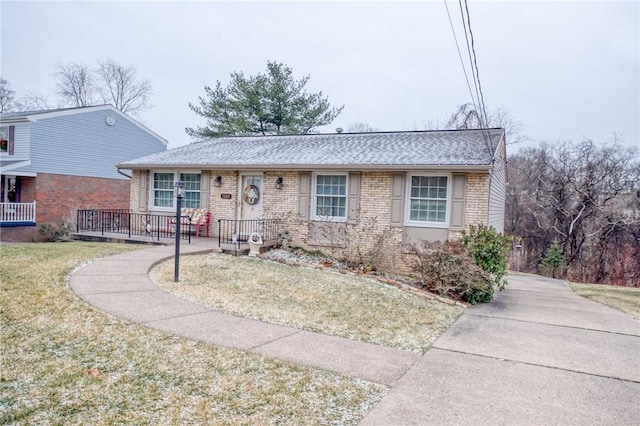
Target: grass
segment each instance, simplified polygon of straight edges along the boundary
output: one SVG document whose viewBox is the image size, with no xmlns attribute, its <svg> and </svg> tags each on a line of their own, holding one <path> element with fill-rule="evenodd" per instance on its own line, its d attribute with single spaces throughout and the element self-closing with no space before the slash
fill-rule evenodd
<svg viewBox="0 0 640 426">
<path fill-rule="evenodd" d="M 1 297 L 0 314 L 2 356 L 0 370 L 0 424 L 163 424 L 296 425 L 355 424 L 387 391 L 383 386 L 289 363 L 242 351 L 223 348 L 170 335 L 112 317 L 85 304 L 70 292 L 66 278 L 75 267 L 90 260 L 141 247 L 98 243 L 73 243 L 53 244 L 3 244 L 0 262 Z"/>
<path fill-rule="evenodd" d="M 151 278 L 168 291 L 217 310 L 273 323 L 397 348 L 422 352 L 429 348 L 435 339 L 454 322 L 463 311 L 462 307 L 450 305 L 403 291 L 372 279 L 344 275 L 334 272 L 285 265 L 247 257 L 235 257 L 218 253 L 183 257 L 181 264 L 180 283 L 173 283 L 173 261 L 164 262 L 151 271 Z"/>
<path fill-rule="evenodd" d="M 631 315 L 640 320 L 640 288 L 635 288 L 614 286 L 598 284 L 584 284 L 570 283 L 571 289 L 577 294 Z"/>
</svg>

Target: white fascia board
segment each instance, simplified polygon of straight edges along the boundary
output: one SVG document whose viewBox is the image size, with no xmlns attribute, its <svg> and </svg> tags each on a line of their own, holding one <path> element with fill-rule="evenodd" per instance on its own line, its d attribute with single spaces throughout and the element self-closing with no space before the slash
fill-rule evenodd
<svg viewBox="0 0 640 426">
<path fill-rule="evenodd" d="M 23 167 L 30 166 L 31 164 L 31 160 L 25 160 L 23 161 L 19 161 L 6 165 L 1 165 L 0 168 L 1 173 L 4 174 L 8 171 L 14 170 Z M 22 177 L 22 175 L 27 176 L 26 174 L 21 174 Z"/>
</svg>

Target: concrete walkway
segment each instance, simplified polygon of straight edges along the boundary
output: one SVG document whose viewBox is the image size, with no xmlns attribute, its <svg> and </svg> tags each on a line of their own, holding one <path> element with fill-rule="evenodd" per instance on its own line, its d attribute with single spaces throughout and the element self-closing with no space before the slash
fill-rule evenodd
<svg viewBox="0 0 640 426">
<path fill-rule="evenodd" d="M 173 256 L 174 247 L 167 246 L 120 254 L 85 265 L 71 276 L 70 287 L 79 297 L 95 307 L 130 321 L 178 335 L 223 346 L 237 348 L 384 384 L 391 387 L 390 393 L 365 416 L 361 425 L 501 424 L 512 425 L 583 424 L 637 425 L 640 413 L 640 322 L 629 316 L 577 296 L 562 281 L 518 275 L 509 278 L 509 286 L 491 303 L 472 307 L 423 355 L 265 323 L 221 313 L 166 293 L 149 280 L 147 272 L 156 263 Z M 201 239 L 181 246 L 181 254 L 212 251 L 211 239 Z"/>
<path fill-rule="evenodd" d="M 563 281 L 513 274 L 505 291 L 499 293 L 493 302 L 472 307 L 453 325 L 397 384 L 384 399 L 369 412 L 361 424 L 368 425 L 640 425 L 640 322 L 627 315 L 575 295 Z"/>
</svg>

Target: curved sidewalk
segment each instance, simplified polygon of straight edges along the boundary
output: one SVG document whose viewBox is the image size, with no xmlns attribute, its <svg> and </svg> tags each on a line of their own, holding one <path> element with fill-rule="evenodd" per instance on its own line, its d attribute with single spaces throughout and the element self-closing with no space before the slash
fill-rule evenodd
<svg viewBox="0 0 640 426">
<path fill-rule="evenodd" d="M 636 425 L 640 415 L 640 322 L 630 316 L 575 295 L 563 281 L 513 274 L 505 291 L 497 294 L 494 302 L 470 307 L 425 355 L 270 324 L 218 312 L 169 294 L 150 281 L 146 272 L 156 263 L 173 256 L 174 247 L 166 246 L 120 254 L 85 265 L 73 273 L 69 280 L 72 290 L 87 303 L 112 314 L 149 327 L 222 346 L 237 348 L 384 384 L 391 387 L 390 391 L 362 420 L 361 425 L 518 425 L 564 424 Z M 182 254 L 213 251 L 208 240 L 200 240 L 182 247 Z"/>
<path fill-rule="evenodd" d="M 174 256 L 175 246 L 159 246 L 149 249 L 124 253 L 95 261 L 80 268 L 70 276 L 70 286 L 76 295 L 94 307 L 130 321 L 170 333 L 223 346 L 245 350 L 301 364 L 338 372 L 347 375 L 392 386 L 421 357 L 420 353 L 399 350 L 267 323 L 219 312 L 175 296 L 159 288 L 148 278 L 148 271 L 154 264 Z M 181 255 L 213 251 L 210 241 L 197 240 L 188 245 L 181 245 Z"/>
</svg>

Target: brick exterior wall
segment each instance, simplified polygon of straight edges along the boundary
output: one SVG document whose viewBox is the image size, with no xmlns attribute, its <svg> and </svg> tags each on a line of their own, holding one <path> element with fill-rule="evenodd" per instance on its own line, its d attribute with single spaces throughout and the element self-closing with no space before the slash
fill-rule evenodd
<svg viewBox="0 0 640 426">
<path fill-rule="evenodd" d="M 55 174 L 39 173 L 37 178 L 24 179 L 21 189 L 21 202 L 29 202 L 36 201 L 36 220 L 37 226 L 23 227 L 3 227 L 0 238 L 4 241 L 41 241 L 42 237 L 38 232 L 39 226 L 48 223 L 58 224 L 64 221 L 70 221 L 75 222 L 76 210 L 92 208 L 101 209 L 130 209 L 130 181 L 125 179 L 118 179 L 98 178 Z"/>
<path fill-rule="evenodd" d="M 404 238 L 404 228 L 400 226 L 390 226 L 391 216 L 391 194 L 392 172 L 376 171 L 367 171 L 360 174 L 360 200 L 359 219 L 354 223 L 339 225 L 347 229 L 347 243 L 333 248 L 339 254 L 343 254 L 346 246 L 357 244 L 361 253 L 365 254 L 378 265 L 389 270 L 406 272 L 410 261 L 402 249 Z M 318 227 L 323 223 L 315 221 L 301 221 L 299 208 L 300 173 L 296 171 L 271 171 L 263 173 L 262 208 L 264 218 L 279 218 L 283 220 L 283 229 L 289 231 L 289 245 L 321 250 L 327 253 L 332 249 L 327 243 L 313 243 L 317 239 Z M 217 219 L 236 219 L 238 211 L 238 181 L 240 173 L 236 171 L 222 171 L 210 170 L 209 210 L 212 214 L 211 237 L 217 237 Z M 466 229 L 471 225 L 487 224 L 488 216 L 489 174 L 481 173 L 467 173 L 466 178 L 464 222 Z M 140 172 L 134 172 L 134 179 L 131 185 L 131 208 L 138 206 Z M 458 240 L 463 233 L 458 231 L 448 231 L 448 239 Z M 283 178 L 283 188 L 275 189 L 275 183 L 278 176 Z M 216 176 L 222 176 L 222 185 L 218 188 L 214 184 Z M 222 199 L 221 194 L 232 194 L 232 199 Z"/>
<path fill-rule="evenodd" d="M 487 225 L 488 219 L 489 176 L 488 174 L 474 173 L 468 173 L 466 177 L 466 189 L 465 228 L 467 229 L 472 225 Z"/>
<path fill-rule="evenodd" d="M 210 235 L 218 237 L 218 219 L 230 219 L 234 220 L 237 218 L 238 190 L 238 172 L 232 171 L 216 171 L 210 171 L 210 189 L 209 210 L 212 215 L 211 231 Z M 223 179 L 220 187 L 215 186 L 214 181 L 218 175 Z M 221 194 L 231 194 L 231 199 L 223 199 Z"/>
</svg>

